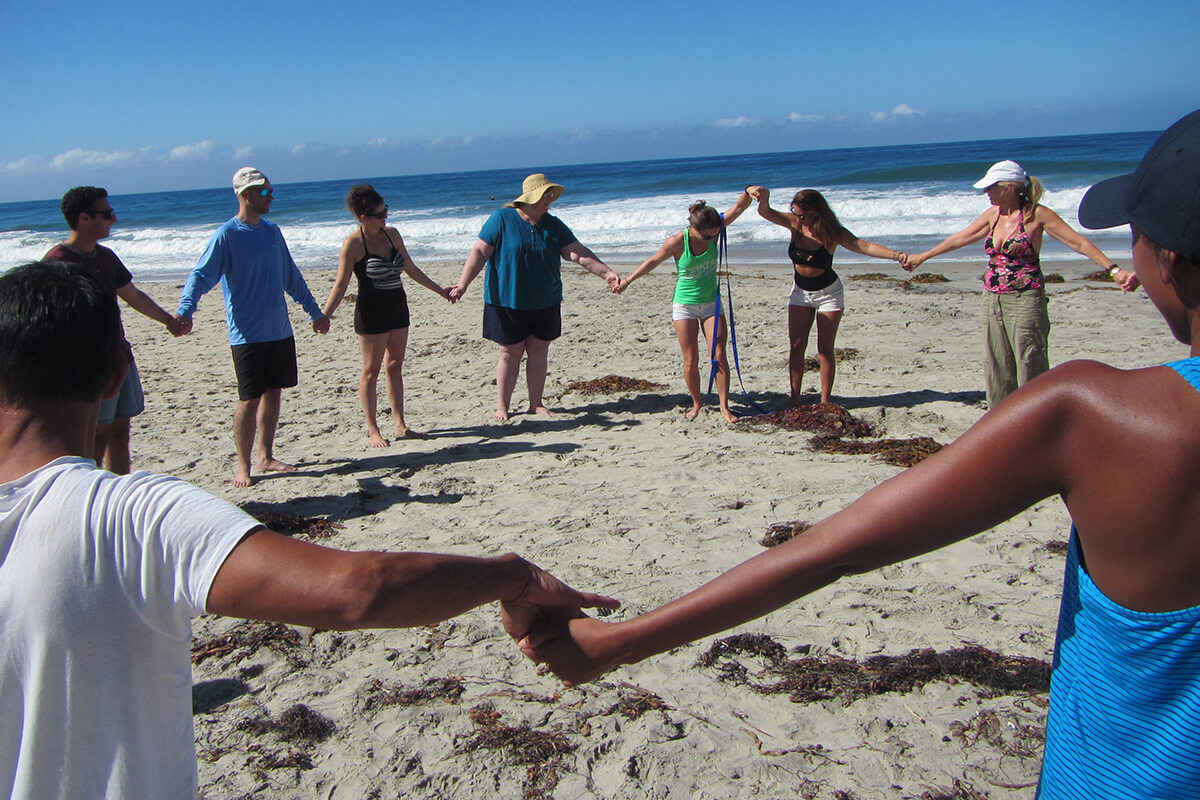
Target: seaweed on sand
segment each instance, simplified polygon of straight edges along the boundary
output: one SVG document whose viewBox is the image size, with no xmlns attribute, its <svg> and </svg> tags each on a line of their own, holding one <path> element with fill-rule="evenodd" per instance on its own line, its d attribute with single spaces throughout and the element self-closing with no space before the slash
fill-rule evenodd
<svg viewBox="0 0 1200 800">
<path fill-rule="evenodd" d="M 644 392 L 664 388 L 662 384 L 658 384 L 643 380 L 615 375 L 610 375 L 602 378 L 585 381 L 578 381 L 569 383 L 565 392 L 577 392 L 588 395 L 597 394 L 617 394 L 635 392 Z"/>
<path fill-rule="evenodd" d="M 821 433 L 860 438 L 874 435 L 875 429 L 871 424 L 852 415 L 844 408 L 832 403 L 799 406 L 747 419 L 749 425 L 773 425 L 790 430 L 801 430 L 814 433 Z"/>
<path fill-rule="evenodd" d="M 863 454 L 876 455 L 878 459 L 896 466 L 910 467 L 942 449 L 943 445 L 928 437 L 918 437 L 906 439 L 883 439 L 868 441 L 849 441 L 837 435 L 818 435 L 809 442 L 812 450 L 825 453 L 854 455 Z"/>
<path fill-rule="evenodd" d="M 804 703 L 835 698 L 845 706 L 863 697 L 890 692 L 906 692 L 931 681 L 966 681 L 978 687 L 982 696 L 1021 693 L 1044 693 L 1049 691 L 1050 666 L 1046 661 L 1025 657 L 1003 655 L 979 646 L 970 646 L 937 653 L 931 649 L 913 650 L 902 656 L 875 656 L 860 662 L 832 655 L 787 660 L 783 646 L 763 635 L 744 634 L 719 640 L 699 660 L 701 666 L 718 666 L 724 679 L 748 686 L 764 694 L 788 694 L 793 702 Z M 748 669 L 735 658 L 742 654 L 756 655 L 764 659 L 767 665 L 759 683 L 751 680 Z"/>
<path fill-rule="evenodd" d="M 552 797 L 551 793 L 558 784 L 559 774 L 563 767 L 562 757 L 578 748 L 561 730 L 536 730 L 523 723 L 514 727 L 501 723 L 501 714 L 488 702 L 470 709 L 470 718 L 476 726 L 475 733 L 456 747 L 455 754 L 465 754 L 480 750 L 502 750 L 508 753 L 512 764 L 527 766 L 524 796 L 529 800 L 539 800 Z"/>
<path fill-rule="evenodd" d="M 400 684 L 385 684 L 378 679 L 373 679 L 364 690 L 365 698 L 363 702 L 364 710 L 397 705 L 407 706 L 438 699 L 448 703 L 455 703 L 460 699 L 465 690 L 462 677 L 452 676 L 440 678 L 427 678 L 421 687 L 413 688 L 406 687 Z"/>
<path fill-rule="evenodd" d="M 773 547 L 781 544 L 801 534 L 811 527 L 810 523 L 798 521 L 774 523 L 768 527 L 767 532 L 759 543 L 765 547 Z"/>
<path fill-rule="evenodd" d="M 306 661 L 295 652 L 301 645 L 301 638 L 295 630 L 284 624 L 268 622 L 242 622 L 223 634 L 193 644 L 191 651 L 192 664 L 199 664 L 209 658 L 232 655 L 235 663 L 239 663 L 264 647 L 283 655 L 294 668 L 306 666 Z"/>
<path fill-rule="evenodd" d="M 859 351 L 855 348 L 835 348 L 834 355 L 835 364 L 858 359 Z M 804 363 L 806 371 L 815 371 L 819 370 L 819 359 L 815 356 L 811 356 L 806 358 Z"/>
<path fill-rule="evenodd" d="M 268 714 L 258 718 L 244 720 L 237 725 L 237 729 L 257 734 L 273 733 L 285 741 L 314 743 L 323 741 L 336 731 L 336 726 L 333 721 L 310 709 L 305 704 L 295 704 L 280 714 L 278 718 L 271 718 Z"/>
<path fill-rule="evenodd" d="M 289 512 L 266 511 L 255 515 L 258 520 L 267 528 L 278 533 L 289 535 L 299 534 L 314 539 L 327 538 L 334 535 L 336 531 L 345 528 L 342 524 L 320 517 L 308 517 Z"/>
</svg>

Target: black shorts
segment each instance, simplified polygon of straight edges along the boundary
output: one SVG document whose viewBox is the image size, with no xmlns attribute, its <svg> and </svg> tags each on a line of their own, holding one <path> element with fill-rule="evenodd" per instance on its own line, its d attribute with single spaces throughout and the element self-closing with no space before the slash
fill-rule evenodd
<svg viewBox="0 0 1200 800">
<path fill-rule="evenodd" d="M 282 340 L 234 345 L 231 348 L 238 385 L 239 399 L 245 401 L 259 398 L 268 390 L 295 387 L 298 382 L 296 351 L 294 336 Z"/>
<path fill-rule="evenodd" d="M 483 337 L 502 345 L 510 345 L 519 343 L 532 336 L 545 341 L 551 341 L 561 336 L 561 306 L 557 304 L 547 308 L 532 310 L 519 310 L 485 303 L 483 323 Z"/>
</svg>

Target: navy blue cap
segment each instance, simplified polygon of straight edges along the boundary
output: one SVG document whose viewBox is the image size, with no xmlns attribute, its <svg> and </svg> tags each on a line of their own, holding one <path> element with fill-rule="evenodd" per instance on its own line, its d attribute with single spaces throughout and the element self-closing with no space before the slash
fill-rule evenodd
<svg viewBox="0 0 1200 800">
<path fill-rule="evenodd" d="M 1091 229 L 1107 228 L 1130 223 L 1155 243 L 1192 261 L 1200 260 L 1200 109 L 1177 121 L 1156 141 L 1133 173 L 1105 180 L 1091 187 L 1083 197 L 1078 210 L 1078 219 L 1083 227 Z"/>
</svg>

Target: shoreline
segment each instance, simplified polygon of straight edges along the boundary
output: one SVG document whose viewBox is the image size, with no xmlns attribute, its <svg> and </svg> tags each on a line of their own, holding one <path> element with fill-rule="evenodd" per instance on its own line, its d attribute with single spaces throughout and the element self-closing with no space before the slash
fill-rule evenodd
<svg viewBox="0 0 1200 800">
<path fill-rule="evenodd" d="M 324 518 L 344 526 L 319 543 L 345 548 L 406 549 L 485 555 L 516 551 L 576 586 L 620 598 L 619 620 L 664 603 L 762 550 L 759 539 L 776 522 L 816 522 L 901 470 L 868 457 L 813 453 L 806 433 L 722 421 L 714 404 L 688 424 L 679 350 L 669 319 L 673 270 L 666 264 L 617 297 L 598 278 L 564 265 L 563 337 L 551 346 L 546 396 L 559 415 L 547 420 L 524 413 L 523 377 L 518 381 L 510 424 L 492 422 L 496 346 L 480 338 L 481 282 L 457 306 L 408 281 L 413 323 L 405 367 L 406 417 L 431 437 L 369 451 L 356 393 L 360 360 L 350 308 L 342 307 L 328 336 L 315 336 L 293 303 L 301 386 L 285 391 L 276 451 L 300 471 L 263 477 L 245 491 L 230 487 L 234 386 L 221 299 L 216 290 L 203 298 L 192 335 L 175 341 L 159 325 L 122 307 L 145 388 L 148 411 L 132 421 L 134 468 L 177 475 L 251 510 Z M 1040 746 L 1013 737 L 1045 724 L 1044 693 L 989 695 L 971 683 L 932 681 L 906 692 L 798 703 L 749 685 L 770 682 L 765 659 L 737 652 L 700 666 L 715 637 L 616 671 L 596 683 L 567 691 L 524 659 L 503 633 L 495 609 L 484 607 L 430 629 L 302 633 L 294 643 L 217 655 L 193 667 L 199 710 L 195 716 L 202 797 L 236 796 L 266 786 L 263 796 L 512 797 L 533 789 L 558 798 L 832 796 L 840 790 L 863 800 L 970 786 L 996 800 L 1028 797 L 1040 764 Z M 793 658 L 834 656 L 854 660 L 976 645 L 1006 655 L 1049 660 L 1054 637 L 1068 517 L 1058 498 L 1049 498 L 994 529 L 945 549 L 872 573 L 850 577 L 730 633 L 764 634 Z M 946 274 L 944 285 L 847 279 L 865 271 L 909 278 L 896 264 L 838 266 L 848 289 L 837 345 L 858 355 L 839 364 L 834 401 L 893 437 L 930 436 L 945 445 L 984 414 L 979 303 L 982 259 L 927 262 L 920 272 Z M 1170 361 L 1186 348 L 1169 338 L 1144 292 L 1124 296 L 1114 285 L 1081 281 L 1091 262 L 1047 265 L 1068 280 L 1050 285 L 1051 363 L 1090 357 L 1127 369 Z M 733 290 L 742 376 L 752 397 L 772 411 L 786 400 L 786 271 L 734 262 Z M 297 702 L 333 721 L 337 732 L 322 742 L 291 743 L 238 729 L 244 720 L 281 714 Z M 489 717 L 476 709 L 489 704 L 501 723 L 557 743 L 540 761 L 518 764 L 514 743 L 495 750 L 468 750 Z M 644 379 L 664 388 L 619 395 L 581 395 L 566 386 L 608 375 Z M 196 643 L 240 628 L 238 621 L 205 616 L 194 623 Z M 310 765 L 263 769 L 267 754 L 304 753 Z M 142 286 L 165 307 L 173 310 L 179 290 L 168 282 Z M 325 300 L 333 270 L 304 272 L 318 303 Z M 449 284 L 462 268 L 452 262 L 430 262 L 421 268 Z M 404 703 L 377 704 L 378 685 L 415 691 Z M 390 429 L 381 385 L 380 428 Z M 744 410 L 735 374 L 733 406 Z M 999 738 L 983 734 L 995 720 Z"/>
</svg>

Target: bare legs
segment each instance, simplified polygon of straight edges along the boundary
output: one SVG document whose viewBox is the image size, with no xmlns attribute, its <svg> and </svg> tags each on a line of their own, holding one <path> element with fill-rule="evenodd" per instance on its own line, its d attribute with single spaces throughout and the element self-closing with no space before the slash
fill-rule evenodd
<svg viewBox="0 0 1200 800">
<path fill-rule="evenodd" d="M 685 415 L 689 421 L 696 418 L 703 406 L 699 368 L 699 357 L 697 338 L 701 325 L 698 320 L 675 320 L 674 325 L 683 358 L 685 381 L 694 406 Z M 737 422 L 737 417 L 730 411 L 728 400 L 730 374 L 725 352 L 726 328 L 722 323 L 719 329 L 717 352 L 718 371 L 716 381 L 721 412 L 728 423 Z M 707 352 L 711 352 L 712 348 L 713 327 L 717 318 L 713 316 L 702 321 L 705 340 L 708 345 Z"/>
<path fill-rule="evenodd" d="M 843 311 L 817 312 L 814 308 L 789 304 L 789 373 L 791 394 L 788 407 L 801 406 L 801 388 L 804 371 L 804 359 L 810 332 L 815 319 L 817 330 L 817 347 L 821 387 L 821 403 L 831 402 L 832 390 L 835 372 L 834 342 Z"/>
<path fill-rule="evenodd" d="M 404 417 L 404 395 L 402 369 L 406 350 L 409 328 L 392 329 L 386 334 L 359 335 L 362 357 L 362 367 L 358 391 L 360 402 L 365 416 L 370 447 L 386 447 L 390 443 L 382 436 L 377 423 L 377 385 L 381 366 L 386 369 L 387 392 L 392 411 L 396 438 L 420 438 L 424 435 L 407 427 Z"/>
<path fill-rule="evenodd" d="M 131 418 L 118 417 L 110 424 L 97 426 L 94 441 L 94 459 L 99 466 L 115 474 L 128 474 L 131 468 L 130 441 Z"/>
<path fill-rule="evenodd" d="M 522 357 L 526 359 L 526 375 L 530 412 L 546 416 L 554 415 L 543 403 L 543 394 L 548 368 L 548 349 L 551 342 L 530 336 L 521 342 L 510 345 L 500 345 L 496 374 L 497 393 L 496 420 L 507 421 Z"/>
<path fill-rule="evenodd" d="M 279 416 L 281 400 L 281 389 L 269 389 L 260 397 L 249 400 L 240 400 L 235 408 L 234 431 L 236 454 L 235 472 L 232 482 L 235 487 L 247 487 L 251 485 L 250 469 L 251 454 L 257 438 L 258 469 L 263 472 L 294 472 L 296 467 L 273 458 L 273 447 Z"/>
</svg>

